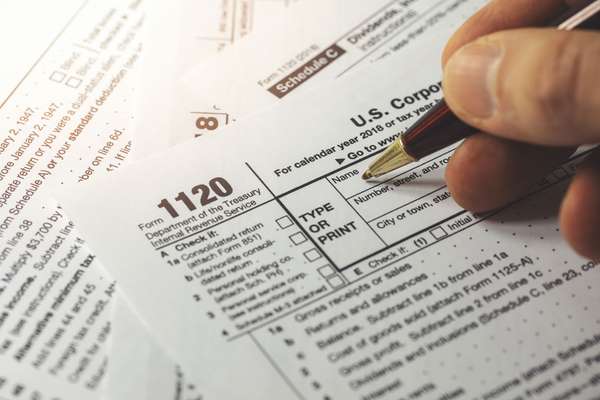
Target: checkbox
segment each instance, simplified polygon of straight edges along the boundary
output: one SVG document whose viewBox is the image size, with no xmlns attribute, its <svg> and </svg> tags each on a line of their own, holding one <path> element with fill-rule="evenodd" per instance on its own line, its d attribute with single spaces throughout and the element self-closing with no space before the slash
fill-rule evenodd
<svg viewBox="0 0 600 400">
<path fill-rule="evenodd" d="M 344 283 L 343 279 L 339 276 L 338 277 L 337 275 L 332 277 L 327 280 L 330 285 L 332 288 L 336 288 L 340 287 L 344 285 Z"/>
<path fill-rule="evenodd" d="M 289 236 L 290 240 L 296 245 L 299 245 L 307 241 L 307 239 L 305 235 L 301 232 L 297 232 Z"/>
<path fill-rule="evenodd" d="M 444 229 L 444 228 L 440 226 L 430 230 L 429 232 L 434 238 L 438 240 L 448 236 L 448 234 Z"/>
<path fill-rule="evenodd" d="M 283 217 L 277 219 L 276 222 L 279 226 L 280 228 L 285 229 L 293 225 L 293 221 L 287 216 L 283 216 Z"/>
<path fill-rule="evenodd" d="M 319 274 L 326 278 L 330 277 L 336 274 L 336 271 L 332 268 L 333 267 L 329 264 L 319 268 L 318 269 Z"/>
<path fill-rule="evenodd" d="M 73 88 L 78 88 L 82 82 L 82 80 L 78 78 L 74 77 L 69 77 L 65 83 L 65 85 L 70 87 Z"/>
<path fill-rule="evenodd" d="M 317 250 L 313 248 L 303 253 L 305 257 L 308 261 L 313 262 L 321 258 L 323 258 L 322 257 L 321 253 Z"/>
<path fill-rule="evenodd" d="M 66 74 L 60 71 L 55 71 L 50 75 L 49 79 L 53 81 L 58 83 L 62 83 L 64 80 L 66 76 Z"/>
</svg>

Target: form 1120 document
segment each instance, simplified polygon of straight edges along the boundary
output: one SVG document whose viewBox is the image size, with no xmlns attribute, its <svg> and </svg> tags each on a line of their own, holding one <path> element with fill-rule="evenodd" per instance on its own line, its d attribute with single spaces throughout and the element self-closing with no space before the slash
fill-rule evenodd
<svg viewBox="0 0 600 400">
<path fill-rule="evenodd" d="M 279 105 L 221 132 L 127 167 L 97 185 L 70 189 L 62 202 L 156 336 L 188 372 L 204 370 L 203 379 L 223 387 L 229 399 L 468 399 L 591 398 L 599 392 L 600 322 L 596 311 L 600 300 L 600 264 L 579 257 L 563 243 L 556 219 L 558 204 L 576 164 L 586 155 L 582 152 L 552 172 L 519 201 L 503 209 L 479 215 L 463 210 L 453 201 L 442 178 L 454 148 L 448 148 L 372 183 L 359 178 L 369 162 L 442 96 L 438 58 L 425 46 L 405 53 L 402 61 L 390 60 Z"/>
</svg>

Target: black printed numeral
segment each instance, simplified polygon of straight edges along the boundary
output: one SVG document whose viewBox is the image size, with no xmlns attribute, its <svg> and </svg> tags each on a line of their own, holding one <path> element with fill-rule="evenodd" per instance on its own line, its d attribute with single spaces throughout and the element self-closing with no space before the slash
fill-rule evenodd
<svg viewBox="0 0 600 400">
<path fill-rule="evenodd" d="M 205 206 L 218 200 L 219 197 L 227 197 L 233 193 L 233 189 L 227 180 L 221 177 L 212 178 L 207 184 L 201 184 L 194 186 L 191 190 L 192 195 L 200 195 L 200 206 Z M 184 192 L 181 192 L 173 199 L 177 202 L 183 203 L 189 211 L 193 211 L 197 209 L 196 203 Z M 167 211 L 172 218 L 178 218 L 179 214 L 173 205 L 166 199 L 162 199 L 158 206 L 158 207 Z"/>
</svg>

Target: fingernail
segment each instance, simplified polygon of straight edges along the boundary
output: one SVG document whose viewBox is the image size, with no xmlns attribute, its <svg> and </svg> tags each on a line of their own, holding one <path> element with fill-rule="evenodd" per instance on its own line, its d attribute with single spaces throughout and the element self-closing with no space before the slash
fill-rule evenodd
<svg viewBox="0 0 600 400">
<path fill-rule="evenodd" d="M 444 72 L 444 87 L 445 95 L 450 104 L 464 113 L 475 118 L 488 118 L 494 113 L 496 105 L 495 92 L 495 83 L 501 58 L 502 52 L 498 46 L 491 43 L 487 44 L 476 43 L 464 46 L 452 56 L 446 65 Z"/>
</svg>

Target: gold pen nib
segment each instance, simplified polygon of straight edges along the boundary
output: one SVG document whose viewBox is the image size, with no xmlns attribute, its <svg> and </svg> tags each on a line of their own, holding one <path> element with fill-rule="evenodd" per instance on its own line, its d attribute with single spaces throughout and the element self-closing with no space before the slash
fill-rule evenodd
<svg viewBox="0 0 600 400">
<path fill-rule="evenodd" d="M 378 177 L 412 162 L 416 160 L 407 153 L 402 143 L 401 139 L 398 139 L 381 154 L 367 169 L 362 176 L 363 180 L 367 180 L 374 177 Z"/>
</svg>

